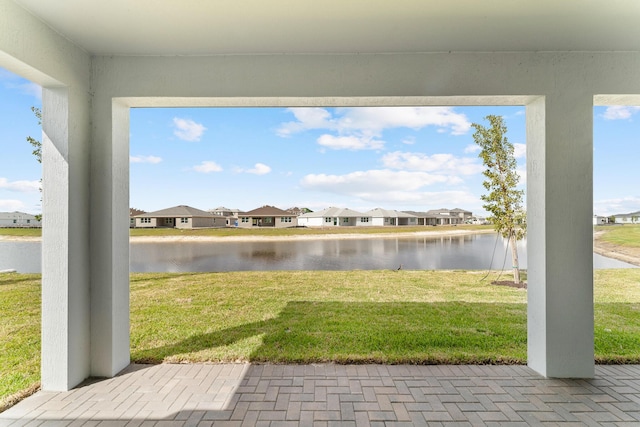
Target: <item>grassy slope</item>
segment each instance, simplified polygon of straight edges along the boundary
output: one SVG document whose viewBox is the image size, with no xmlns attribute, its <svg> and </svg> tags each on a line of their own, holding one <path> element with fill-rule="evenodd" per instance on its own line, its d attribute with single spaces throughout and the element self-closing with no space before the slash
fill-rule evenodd
<svg viewBox="0 0 640 427">
<path fill-rule="evenodd" d="M 526 356 L 526 290 L 489 285 L 482 272 L 402 271 L 194 273 L 182 274 L 133 274 L 131 278 L 131 334 L 132 360 L 141 362 L 216 361 L 309 362 L 313 361 L 407 363 L 524 363 Z M 0 407 L 3 397 L 26 388 L 39 380 L 40 346 L 40 275 L 2 274 L 0 278 Z M 599 362 L 640 363 L 640 269 L 600 270 L 595 273 L 595 337 L 596 357 Z"/>
<path fill-rule="evenodd" d="M 626 224 L 622 226 L 600 226 L 596 227 L 596 231 L 603 231 L 604 233 L 601 238 L 602 240 L 615 245 L 640 248 L 640 225 L 634 225 Z"/>
</svg>

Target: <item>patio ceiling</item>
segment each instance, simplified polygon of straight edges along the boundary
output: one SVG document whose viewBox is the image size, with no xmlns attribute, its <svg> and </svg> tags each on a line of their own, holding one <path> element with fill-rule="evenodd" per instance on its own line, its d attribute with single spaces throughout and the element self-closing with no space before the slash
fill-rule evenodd
<svg viewBox="0 0 640 427">
<path fill-rule="evenodd" d="M 102 1 L 70 0 L 45 1 L 38 0 L 13 0 L 77 45 L 93 55 L 170 55 L 342 53 L 427 52 L 465 51 L 470 52 L 501 51 L 640 51 L 640 2 L 636 0 L 538 0 L 534 1 L 512 0 L 277 0 L 117 0 Z"/>
</svg>

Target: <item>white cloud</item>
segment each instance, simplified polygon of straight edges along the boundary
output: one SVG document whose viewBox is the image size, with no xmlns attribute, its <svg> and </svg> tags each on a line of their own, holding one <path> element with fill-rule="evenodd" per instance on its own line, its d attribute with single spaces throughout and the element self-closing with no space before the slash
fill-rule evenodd
<svg viewBox="0 0 640 427">
<path fill-rule="evenodd" d="M 456 175 L 471 175 L 481 173 L 484 169 L 477 158 L 460 158 L 450 154 L 439 154 L 429 155 L 422 153 L 401 152 L 397 151 L 391 153 L 385 154 L 382 158 L 383 165 L 388 168 L 405 170 L 442 173 Z"/>
<path fill-rule="evenodd" d="M 207 128 L 202 125 L 202 124 L 194 122 L 193 120 L 185 119 L 174 117 L 173 122 L 175 128 L 174 131 L 174 135 L 180 139 L 186 141 L 199 141 L 204 132 Z"/>
<path fill-rule="evenodd" d="M 408 145 L 412 145 L 416 143 L 416 141 L 415 137 L 411 136 L 404 138 L 401 142 L 404 144 Z"/>
<path fill-rule="evenodd" d="M 23 202 L 19 200 L 9 199 L 0 199 L 0 211 L 11 212 L 18 211 L 22 211 L 26 208 Z"/>
<path fill-rule="evenodd" d="M 42 96 L 42 88 L 37 84 L 25 79 L 6 70 L 0 68 L 0 79 L 4 84 L 5 88 L 16 90 L 21 93 L 35 98 L 41 102 Z"/>
<path fill-rule="evenodd" d="M 608 120 L 620 120 L 629 118 L 636 113 L 640 112 L 640 106 L 610 106 L 604 111 L 603 117 Z"/>
<path fill-rule="evenodd" d="M 271 168 L 267 165 L 262 163 L 255 163 L 254 168 L 246 170 L 247 173 L 259 175 L 263 175 L 267 174 L 271 172 Z"/>
<path fill-rule="evenodd" d="M 469 144 L 471 145 L 467 145 L 464 150 L 464 153 L 476 153 L 481 151 L 481 147 L 479 145 L 475 144 Z"/>
<path fill-rule="evenodd" d="M 38 192 L 40 188 L 40 181 L 29 181 L 25 180 L 13 181 L 9 181 L 5 178 L 0 178 L 0 189 L 6 190 L 8 191 L 25 193 L 32 192 Z"/>
<path fill-rule="evenodd" d="M 192 169 L 198 172 L 203 173 L 221 172 L 224 169 L 214 161 L 202 161 L 200 165 L 195 165 Z"/>
<path fill-rule="evenodd" d="M 376 150 L 384 148 L 384 141 L 374 139 L 370 137 L 358 136 L 335 136 L 326 134 L 319 137 L 317 141 L 319 145 L 335 150 L 339 150 L 343 149 L 355 151 L 362 150 Z"/>
<path fill-rule="evenodd" d="M 519 159 L 517 158 L 522 158 L 526 157 L 526 144 L 519 143 L 515 143 L 513 144 L 514 148 L 514 158 Z"/>
<path fill-rule="evenodd" d="M 156 156 L 150 155 L 148 156 L 130 156 L 130 163 L 144 163 L 157 164 L 161 162 L 162 162 L 162 158 Z"/>
<path fill-rule="evenodd" d="M 435 126 L 441 130 L 457 135 L 465 134 L 469 131 L 471 124 L 465 115 L 455 111 L 453 107 L 363 107 L 353 108 L 336 108 L 334 117 L 327 109 L 319 108 L 291 108 L 287 110 L 294 115 L 297 121 L 284 123 L 276 132 L 281 136 L 289 136 L 294 133 L 315 129 L 323 129 L 335 131 L 341 134 L 354 134 L 369 136 L 376 136 L 386 129 L 403 127 L 417 130 L 429 126 Z"/>
<path fill-rule="evenodd" d="M 640 197 L 634 196 L 627 196 L 627 197 L 607 199 L 598 200 L 594 201 L 594 214 L 605 216 L 620 214 L 625 214 L 638 211 L 640 210 Z"/>
<path fill-rule="evenodd" d="M 425 186 L 436 184 L 460 184 L 460 178 L 423 172 L 393 171 L 384 168 L 383 170 L 356 171 L 345 175 L 311 174 L 304 176 L 300 183 L 303 188 L 359 197 L 363 194 L 403 191 L 415 191 Z"/>
</svg>

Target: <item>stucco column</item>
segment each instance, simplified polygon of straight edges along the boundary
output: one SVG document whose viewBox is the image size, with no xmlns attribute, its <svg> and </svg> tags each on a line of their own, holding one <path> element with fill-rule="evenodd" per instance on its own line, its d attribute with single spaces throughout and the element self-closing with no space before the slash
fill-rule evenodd
<svg viewBox="0 0 640 427">
<path fill-rule="evenodd" d="M 89 214 L 88 192 L 89 114 L 89 103 L 86 91 L 63 88 L 43 89 L 43 236 L 42 259 L 42 369 L 41 376 L 42 388 L 46 390 L 68 390 L 89 376 L 90 355 L 89 271 L 90 263 L 88 254 L 89 242 L 88 234 Z"/>
<path fill-rule="evenodd" d="M 594 374 L 593 248 L 592 227 L 593 195 L 593 97 L 586 94 L 565 93 L 561 96 L 541 97 L 527 105 L 527 153 L 528 275 L 528 366 L 547 377 L 591 378 Z"/>
<path fill-rule="evenodd" d="M 93 142 L 91 156 L 91 252 L 91 375 L 96 376 L 112 377 L 127 366 L 130 360 L 129 307 L 129 108 L 124 104 L 113 101 L 110 97 L 95 94 L 93 105 Z"/>
</svg>

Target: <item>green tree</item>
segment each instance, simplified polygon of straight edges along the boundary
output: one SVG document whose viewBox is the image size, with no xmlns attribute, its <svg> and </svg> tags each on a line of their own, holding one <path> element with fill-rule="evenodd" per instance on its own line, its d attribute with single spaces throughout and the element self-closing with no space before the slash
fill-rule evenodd
<svg viewBox="0 0 640 427">
<path fill-rule="evenodd" d="M 33 149 L 32 153 L 36 158 L 39 163 L 42 163 L 42 142 L 30 136 L 27 136 L 27 142 L 31 145 Z M 36 107 L 32 106 L 31 109 L 38 121 L 38 125 L 41 126 L 42 124 L 42 114 L 41 109 Z M 40 221 L 42 220 L 42 215 L 38 214 L 40 215 L 35 215 L 36 219 Z M 40 179 L 40 190 L 42 193 L 42 179 Z"/>
<path fill-rule="evenodd" d="M 481 149 L 479 156 L 486 168 L 483 173 L 486 179 L 483 184 L 488 193 L 480 196 L 484 202 L 483 207 L 490 215 L 489 219 L 494 225 L 495 230 L 508 240 L 511 247 L 514 283 L 520 284 L 520 276 L 517 246 L 517 241 L 523 238 L 526 233 L 526 214 L 522 206 L 524 191 L 516 189 L 520 178 L 516 171 L 517 164 L 514 155 L 514 147 L 508 140 L 506 136 L 507 128 L 501 116 L 490 115 L 484 118 L 489 121 L 490 126 L 486 128 L 479 124 L 472 124 L 475 130 L 473 137 L 475 142 Z"/>
<path fill-rule="evenodd" d="M 40 141 L 30 136 L 27 136 L 27 142 L 31 145 L 33 149 L 32 153 L 36 158 L 39 163 L 42 163 L 42 145 Z M 30 108 L 38 120 L 38 125 L 41 126 L 42 122 L 42 116 L 41 109 L 33 106 Z"/>
</svg>

